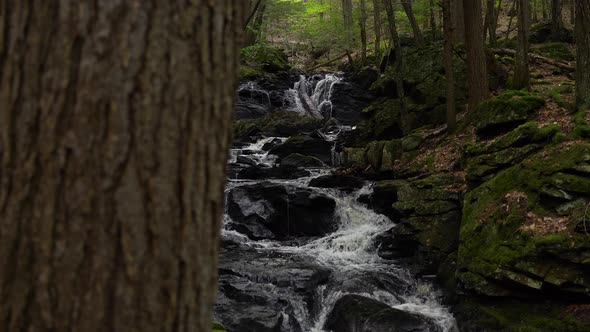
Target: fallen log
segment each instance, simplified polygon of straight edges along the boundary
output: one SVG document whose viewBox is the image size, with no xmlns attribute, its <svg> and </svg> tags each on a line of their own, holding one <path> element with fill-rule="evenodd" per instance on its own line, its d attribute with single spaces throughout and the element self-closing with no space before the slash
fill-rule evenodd
<svg viewBox="0 0 590 332">
<path fill-rule="evenodd" d="M 529 53 L 529 57 L 532 59 L 552 65 L 566 70 L 575 71 L 577 67 L 568 63 L 561 62 L 532 53 Z M 516 56 L 516 51 L 511 49 L 501 48 L 495 48 L 491 49 L 492 53 L 500 55 L 505 55 Z"/>
<path fill-rule="evenodd" d="M 321 63 L 314 66 L 308 69 L 308 71 L 311 71 L 315 69 L 323 66 L 328 65 L 348 55 L 348 52 L 346 52 L 337 57 L 327 61 L 328 62 Z"/>
</svg>

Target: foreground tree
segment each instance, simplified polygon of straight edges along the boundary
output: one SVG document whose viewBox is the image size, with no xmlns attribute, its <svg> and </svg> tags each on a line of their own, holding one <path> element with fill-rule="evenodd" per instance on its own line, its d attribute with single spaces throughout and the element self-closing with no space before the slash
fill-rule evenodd
<svg viewBox="0 0 590 332">
<path fill-rule="evenodd" d="M 243 32 L 247 1 L 126 1 L 104 0 L 95 2 L 72 0 L 50 1 L 20 1 L 0 0 L 2 46 L 0 65 L 0 331 L 142 331 L 210 331 L 212 307 L 217 286 L 216 268 L 225 176 L 224 167 L 228 149 L 239 52 L 237 39 Z"/>
<path fill-rule="evenodd" d="M 577 47 L 577 59 L 576 82 L 576 102 L 578 110 L 585 111 L 590 111 L 590 2 L 586 0 L 576 0 L 576 18 L 575 31 Z"/>
<path fill-rule="evenodd" d="M 517 49 L 513 82 L 513 89 L 525 89 L 530 90 L 529 56 L 528 54 L 529 50 L 529 42 L 530 10 L 530 5 L 529 0 L 517 0 L 518 20 L 518 38 Z"/>
<path fill-rule="evenodd" d="M 564 28 L 563 20 L 562 15 L 562 0 L 551 0 L 551 29 L 552 37 L 555 41 L 559 41 L 563 32 Z"/>
<path fill-rule="evenodd" d="M 481 1 L 467 0 L 463 0 L 464 8 L 464 14 L 465 26 L 470 28 L 466 29 L 465 40 L 465 44 L 467 56 L 467 68 L 469 93 L 469 109 L 473 110 L 479 103 L 487 98 L 489 93 L 487 77 L 486 62 L 486 57 L 484 47 L 483 35 L 482 10 L 482 5 Z"/>
</svg>

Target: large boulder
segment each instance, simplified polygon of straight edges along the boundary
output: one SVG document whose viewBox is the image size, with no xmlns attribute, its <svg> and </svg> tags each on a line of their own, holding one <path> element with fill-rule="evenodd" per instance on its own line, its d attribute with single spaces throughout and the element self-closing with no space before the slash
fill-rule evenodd
<svg viewBox="0 0 590 332">
<path fill-rule="evenodd" d="M 285 239 L 303 236 L 322 236 L 334 230 L 336 224 L 335 219 L 335 200 L 325 195 L 317 193 L 310 189 L 289 185 L 267 182 L 255 183 L 234 188 L 229 192 L 227 202 L 228 213 L 232 220 L 230 227 L 254 239 L 270 238 L 275 239 Z"/>
<path fill-rule="evenodd" d="M 474 125 L 477 135 L 481 138 L 492 138 L 510 131 L 523 124 L 539 109 L 545 105 L 544 99 L 534 94 L 522 91 L 507 91 L 500 95 L 489 99 L 479 104 L 476 108 L 470 115 L 470 122 Z"/>
<path fill-rule="evenodd" d="M 375 80 L 377 75 L 374 72 L 374 77 L 364 78 L 359 78 L 359 82 L 354 81 L 338 82 L 333 85 L 331 97 L 332 117 L 336 119 L 340 124 L 347 125 L 353 125 L 358 123 L 362 118 L 362 110 L 368 106 L 375 98 L 374 94 L 368 90 L 367 82 L 363 82 L 363 80 L 371 82 Z"/>
<path fill-rule="evenodd" d="M 504 170 L 468 193 L 465 198 L 461 228 L 457 275 L 463 287 L 481 294 L 493 296 L 510 296 L 527 294 L 537 296 L 576 296 L 587 300 L 590 296 L 590 239 L 587 234 L 586 222 L 590 195 L 590 143 L 574 141 L 551 146 L 528 157 L 518 164 Z"/>
<path fill-rule="evenodd" d="M 301 115 L 294 112 L 286 111 L 275 111 L 261 118 L 255 119 L 248 119 L 236 121 L 233 125 L 234 139 L 242 140 L 249 137 L 258 135 L 263 133 L 267 136 L 272 137 L 283 137 L 297 135 L 306 132 L 312 132 L 317 129 L 322 127 L 324 121 Z"/>
<path fill-rule="evenodd" d="M 278 156 L 280 160 L 294 153 L 297 153 L 317 158 L 324 163 L 331 166 L 333 162 L 333 157 L 332 153 L 333 143 L 325 140 L 321 138 L 317 138 L 310 135 L 300 135 L 291 137 L 281 145 L 270 150 L 269 153 Z"/>
<path fill-rule="evenodd" d="M 384 303 L 358 295 L 345 295 L 337 301 L 333 309 L 330 313 L 324 327 L 327 331 L 338 332 L 429 332 L 442 331 L 433 322 L 424 317 L 397 309 L 391 307 Z"/>
<path fill-rule="evenodd" d="M 302 167 L 311 168 L 324 167 L 326 166 L 322 161 L 315 157 L 307 156 L 297 153 L 292 153 L 286 157 L 281 159 L 281 167 Z"/>
<path fill-rule="evenodd" d="M 311 180 L 309 184 L 310 187 L 331 188 L 335 188 L 340 189 L 344 191 L 351 192 L 361 188 L 364 186 L 364 180 L 358 177 L 346 175 L 332 174 L 317 177 Z"/>
</svg>

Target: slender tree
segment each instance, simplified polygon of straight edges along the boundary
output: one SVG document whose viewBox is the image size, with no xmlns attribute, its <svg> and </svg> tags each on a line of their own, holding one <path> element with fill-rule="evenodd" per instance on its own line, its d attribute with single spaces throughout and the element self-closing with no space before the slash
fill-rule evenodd
<svg viewBox="0 0 590 332">
<path fill-rule="evenodd" d="M 366 9 L 366 0 L 360 0 L 360 18 L 359 22 L 361 42 L 361 58 L 363 65 L 366 61 L 367 49 L 367 41 L 366 22 L 367 18 Z"/>
<path fill-rule="evenodd" d="M 374 18 L 373 16 L 374 22 L 374 28 L 375 40 L 374 38 L 375 46 L 375 54 L 377 59 L 381 59 L 381 4 L 382 0 L 373 0 Z"/>
<path fill-rule="evenodd" d="M 576 103 L 578 110 L 588 112 L 590 111 L 590 2 L 586 0 L 576 0 L 576 19 L 575 30 L 577 49 L 576 91 Z"/>
<path fill-rule="evenodd" d="M 430 25 L 432 36 L 432 40 L 434 41 L 438 39 L 438 31 L 436 22 L 435 7 L 434 0 L 429 0 L 430 12 Z"/>
<path fill-rule="evenodd" d="M 415 44 L 418 46 L 422 46 L 425 44 L 423 36 L 414 14 L 411 0 L 402 0 L 402 5 L 410 23 L 412 28 Z"/>
<path fill-rule="evenodd" d="M 467 68 L 469 92 L 469 109 L 473 110 L 479 103 L 487 98 L 489 93 L 487 77 L 486 60 L 483 38 L 482 5 L 480 0 L 463 0 L 464 8 L 464 14 L 465 26 L 470 28 L 466 30 L 465 42 L 467 57 Z"/>
<path fill-rule="evenodd" d="M 455 94 L 455 82 L 453 64 L 453 47 L 452 43 L 453 29 L 453 20 L 452 15 L 451 0 L 443 0 L 443 15 L 444 19 L 443 23 L 444 39 L 443 61 L 446 75 L 447 87 L 447 109 L 446 113 L 447 117 L 447 127 L 449 132 L 453 132 L 456 128 L 456 117 Z"/>
<path fill-rule="evenodd" d="M 230 140 L 239 51 L 238 39 L 242 36 L 248 4 L 244 1 L 223 0 L 211 1 L 136 1 L 100 0 L 20 1 L 4 0 L 0 4 L 2 46 L 0 62 L 0 331 L 51 331 L 202 332 L 211 330 L 212 307 L 217 287 L 217 260 L 225 178 L 225 163 Z"/>
<path fill-rule="evenodd" d="M 390 32 L 391 41 L 395 54 L 395 63 L 394 63 L 396 82 L 396 91 L 400 102 L 401 114 L 402 130 L 405 134 L 409 133 L 407 112 L 405 102 L 405 93 L 403 83 L 403 60 L 401 44 L 396 24 L 395 13 L 393 7 L 392 0 L 384 0 L 384 3 L 388 17 L 388 24 Z"/>
<path fill-rule="evenodd" d="M 451 5 L 452 17 L 454 21 L 453 26 L 453 40 L 452 38 L 453 43 L 464 43 L 465 41 L 466 28 L 465 27 L 465 20 L 464 16 L 465 16 L 463 4 L 463 0 L 451 0 Z"/>
<path fill-rule="evenodd" d="M 513 89 L 525 89 L 530 90 L 529 56 L 528 54 L 529 50 L 529 44 L 530 8 L 529 0 L 518 0 L 517 8 L 518 12 L 518 40 L 514 74 L 513 83 Z"/>
<path fill-rule="evenodd" d="M 342 6 L 344 23 L 345 37 L 345 44 L 346 52 L 350 63 L 352 66 L 353 62 L 350 52 L 352 51 L 352 31 L 353 19 L 352 0 L 342 0 Z"/>
</svg>

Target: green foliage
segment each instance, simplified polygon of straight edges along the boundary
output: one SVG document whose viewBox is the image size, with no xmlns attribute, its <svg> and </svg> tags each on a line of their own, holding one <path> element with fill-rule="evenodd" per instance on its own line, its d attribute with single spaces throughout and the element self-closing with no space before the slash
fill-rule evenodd
<svg viewBox="0 0 590 332">
<path fill-rule="evenodd" d="M 213 325 L 212 332 L 226 332 L 225 328 L 221 323 L 217 322 L 213 322 Z"/>
<path fill-rule="evenodd" d="M 532 46 L 531 48 L 531 52 L 539 54 L 543 56 L 557 60 L 568 61 L 572 61 L 576 59 L 568 44 L 564 43 L 554 42 L 556 43 L 550 43 Z"/>
<path fill-rule="evenodd" d="M 263 44 L 256 44 L 242 49 L 240 54 L 242 62 L 248 67 L 247 72 L 241 72 L 241 74 L 250 75 L 256 74 L 261 71 L 273 73 L 275 72 L 287 70 L 290 68 L 286 54 L 280 49 Z"/>
</svg>

